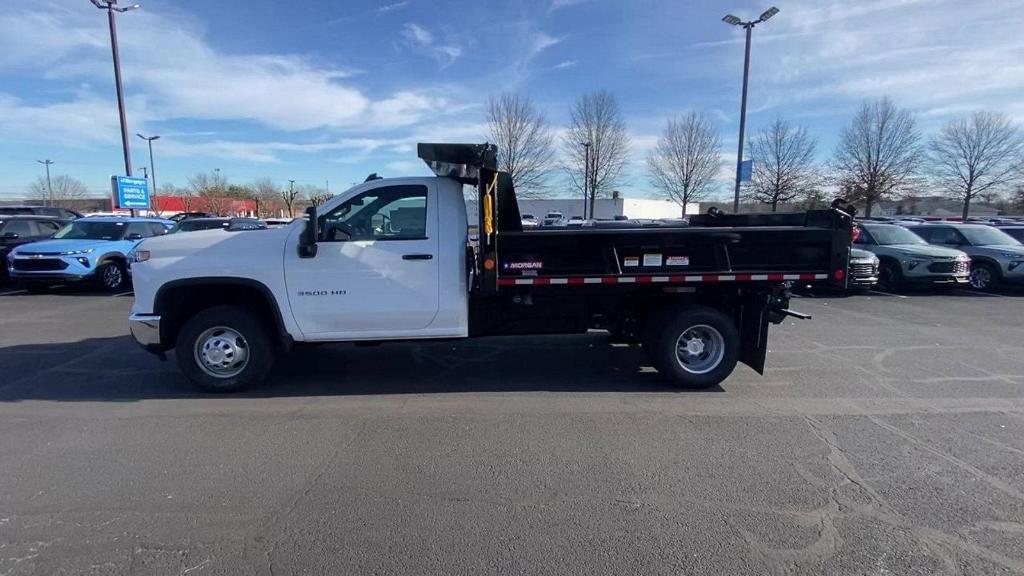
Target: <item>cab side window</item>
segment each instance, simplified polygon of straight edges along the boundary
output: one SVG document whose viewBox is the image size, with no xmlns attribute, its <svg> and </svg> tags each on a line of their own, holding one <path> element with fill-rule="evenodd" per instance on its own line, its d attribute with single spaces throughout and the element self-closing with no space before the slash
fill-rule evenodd
<svg viewBox="0 0 1024 576">
<path fill-rule="evenodd" d="M 426 238 L 427 187 L 418 185 L 384 187 L 370 190 L 348 200 L 320 218 L 321 240 L 327 242 L 370 240 L 410 240 Z"/>
<path fill-rule="evenodd" d="M 27 238 L 35 235 L 34 231 L 29 220 L 10 220 L 3 229 L 3 233 L 16 235 L 20 238 Z"/>
</svg>

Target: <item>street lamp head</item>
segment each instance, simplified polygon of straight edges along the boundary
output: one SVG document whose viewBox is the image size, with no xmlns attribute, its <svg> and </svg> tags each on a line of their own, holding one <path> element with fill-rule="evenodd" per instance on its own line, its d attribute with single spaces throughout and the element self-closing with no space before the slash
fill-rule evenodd
<svg viewBox="0 0 1024 576">
<path fill-rule="evenodd" d="M 760 15 L 759 21 L 763 22 L 768 20 L 779 12 L 779 8 L 773 6 Z"/>
<path fill-rule="evenodd" d="M 738 25 L 742 22 L 741 19 L 731 14 L 729 14 L 722 18 L 722 21 L 728 24 L 733 25 Z"/>
</svg>

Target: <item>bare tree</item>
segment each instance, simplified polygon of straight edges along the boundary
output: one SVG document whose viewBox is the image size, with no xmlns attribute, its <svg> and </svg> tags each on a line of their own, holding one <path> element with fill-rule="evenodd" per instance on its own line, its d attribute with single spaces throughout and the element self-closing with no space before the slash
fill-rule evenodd
<svg viewBox="0 0 1024 576">
<path fill-rule="evenodd" d="M 772 212 L 776 212 L 779 203 L 790 202 L 804 195 L 819 184 L 818 178 L 819 172 L 814 165 L 816 142 L 805 127 L 792 125 L 781 119 L 776 119 L 767 127 L 758 132 L 748 143 L 748 153 L 753 165 L 749 197 L 758 202 L 771 205 Z"/>
<path fill-rule="evenodd" d="M 656 147 L 646 158 L 649 177 L 652 185 L 682 207 L 684 211 L 689 203 L 700 201 L 714 189 L 714 180 L 722 165 L 720 138 L 712 123 L 704 116 L 694 111 L 683 117 L 669 119 Z"/>
<path fill-rule="evenodd" d="M 546 181 L 552 171 L 553 155 L 553 136 L 545 116 L 527 96 L 510 92 L 506 92 L 489 99 L 486 112 L 488 139 L 498 146 L 498 168 L 510 174 L 518 197 L 535 198 L 542 195 L 546 187 Z"/>
<path fill-rule="evenodd" d="M 28 185 L 30 197 L 43 200 L 64 201 L 84 198 L 88 196 L 88 190 L 85 184 L 75 178 L 65 175 L 56 175 L 51 178 L 52 187 L 52 191 L 48 190 L 46 178 L 41 176 Z"/>
<path fill-rule="evenodd" d="M 294 217 L 294 211 L 293 211 L 296 201 L 301 197 L 301 188 L 295 188 L 293 180 L 289 182 L 289 187 L 279 189 L 279 198 L 283 201 L 289 217 Z"/>
<path fill-rule="evenodd" d="M 225 178 L 216 171 L 209 173 L 198 173 L 188 179 L 188 187 L 206 210 L 220 216 L 230 203 L 226 197 L 227 191 L 227 183 Z"/>
<path fill-rule="evenodd" d="M 833 162 L 840 188 L 852 195 L 849 200 L 864 202 L 865 206 L 865 216 L 870 216 L 873 208 L 879 201 L 887 199 L 915 184 L 913 178 L 922 160 L 921 138 L 914 119 L 909 111 L 897 108 L 889 98 L 882 98 L 872 102 L 865 102 L 861 107 L 849 125 L 843 128 Z"/>
<path fill-rule="evenodd" d="M 596 198 L 610 193 L 620 180 L 629 155 L 630 140 L 615 97 L 609 91 L 601 90 L 582 95 L 570 109 L 570 121 L 562 141 L 567 173 L 573 186 L 580 192 L 590 189 L 590 212 L 592 215 Z M 589 143 L 590 167 L 586 166 L 587 151 L 583 143 Z"/>
<path fill-rule="evenodd" d="M 929 158 L 936 182 L 951 196 L 963 202 L 962 218 L 968 218 L 972 199 L 1000 193 L 1003 188 L 1009 188 L 1019 177 L 1019 169 L 1024 151 L 1024 141 L 1019 131 L 1005 114 L 988 111 L 978 111 L 969 116 L 952 120 L 944 126 L 940 133 L 932 137 L 929 143 Z"/>
<path fill-rule="evenodd" d="M 280 193 L 280 188 L 269 178 L 259 178 L 250 187 L 253 191 L 253 197 L 257 204 L 258 217 L 267 217 L 275 214 L 281 198 Z"/>
</svg>

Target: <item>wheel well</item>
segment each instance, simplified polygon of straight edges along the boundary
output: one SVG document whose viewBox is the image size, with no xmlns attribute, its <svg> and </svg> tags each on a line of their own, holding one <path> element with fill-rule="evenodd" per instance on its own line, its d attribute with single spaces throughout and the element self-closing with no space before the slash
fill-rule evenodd
<svg viewBox="0 0 1024 576">
<path fill-rule="evenodd" d="M 268 330 L 273 341 L 283 350 L 291 345 L 291 339 L 284 327 L 280 312 L 269 289 L 255 281 L 195 279 L 166 285 L 158 291 L 154 304 L 154 313 L 161 317 L 160 328 L 160 340 L 166 350 L 172 348 L 183 325 L 198 312 L 214 306 L 227 305 L 244 308 L 255 312 Z"/>
<path fill-rule="evenodd" d="M 105 263 L 113 261 L 113 262 L 117 262 L 123 265 L 127 265 L 127 260 L 125 256 L 115 253 L 106 254 L 97 259 L 96 264 L 97 267 Z"/>
<path fill-rule="evenodd" d="M 981 256 L 983 257 L 973 257 L 971 263 L 973 267 L 975 263 L 979 264 L 983 264 L 987 265 L 992 268 L 995 273 L 997 278 L 1001 277 L 1002 267 L 994 260 L 987 257 Z"/>
</svg>

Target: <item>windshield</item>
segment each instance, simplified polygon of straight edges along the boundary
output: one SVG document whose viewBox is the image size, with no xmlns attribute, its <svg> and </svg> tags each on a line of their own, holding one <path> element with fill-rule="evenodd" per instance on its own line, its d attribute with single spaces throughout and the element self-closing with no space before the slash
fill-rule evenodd
<svg viewBox="0 0 1024 576">
<path fill-rule="evenodd" d="M 193 219 L 179 222 L 176 226 L 175 232 L 185 232 L 214 229 L 220 229 L 228 227 L 230 221 L 226 220 L 201 220 Z"/>
<path fill-rule="evenodd" d="M 993 245 L 1018 245 L 1021 243 L 1001 230 L 985 226 L 987 227 L 968 227 L 960 228 L 960 231 L 971 244 L 976 246 Z"/>
<path fill-rule="evenodd" d="M 127 225 L 123 222 L 97 221 L 76 220 L 66 226 L 54 235 L 53 238 L 58 239 L 79 239 L 102 240 L 121 240 Z"/>
<path fill-rule="evenodd" d="M 868 231 L 879 245 L 918 244 L 926 244 L 928 243 L 912 232 L 900 226 L 889 225 L 887 226 L 877 226 L 867 227 Z"/>
</svg>

